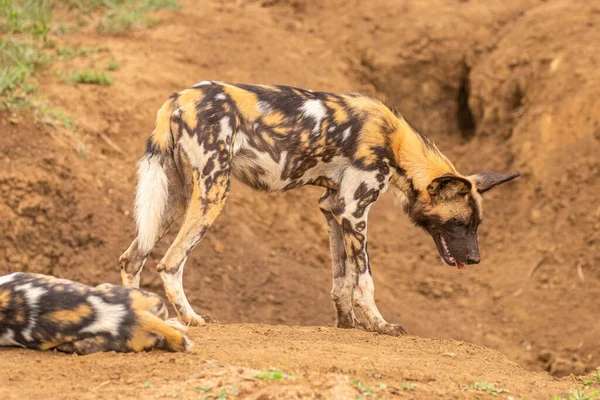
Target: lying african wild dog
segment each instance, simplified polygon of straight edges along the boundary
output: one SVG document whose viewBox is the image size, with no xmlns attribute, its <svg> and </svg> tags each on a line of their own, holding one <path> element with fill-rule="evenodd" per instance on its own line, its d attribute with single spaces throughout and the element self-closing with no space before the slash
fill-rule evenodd
<svg viewBox="0 0 600 400">
<path fill-rule="evenodd" d="M 256 190 L 279 192 L 307 185 L 317 185 L 327 189 L 318 204 L 328 222 L 333 269 L 332 297 L 337 311 L 337 327 L 349 328 L 362 325 L 355 316 L 353 304 L 360 308 L 367 320 L 366 329 L 394 335 L 404 333 L 403 326 L 386 323 L 376 306 L 367 246 L 367 215 L 372 204 L 389 188 L 402 200 L 405 211 L 413 222 L 430 233 L 443 260 L 448 264 L 459 267 L 480 262 L 476 232 L 481 220 L 481 193 L 519 176 L 490 173 L 462 176 L 430 140 L 416 131 L 401 117 L 377 100 L 357 94 L 339 94 L 318 92 L 283 86 L 266 86 L 204 81 L 171 96 L 158 112 L 155 128 L 148 139 L 146 152 L 138 165 L 138 185 L 135 206 L 138 235 L 120 259 L 123 284 L 138 288 L 143 266 L 151 250 L 177 218 L 185 215 L 180 231 L 157 267 L 169 299 L 173 304 L 182 322 L 193 325 L 206 323 L 210 318 L 196 314 L 185 297 L 182 284 L 183 267 L 189 253 L 203 237 L 222 209 L 230 188 L 230 173 Z"/>
<path fill-rule="evenodd" d="M 85 354 L 104 351 L 133 352 L 147 351 L 153 348 L 159 348 L 172 351 L 185 351 L 192 345 L 184 332 L 188 329 L 176 321 L 164 321 L 168 316 L 168 311 L 163 300 L 157 295 L 139 290 L 108 284 L 92 287 L 76 282 L 39 274 L 23 273 L 14 273 L 0 277 L 0 346 L 16 346 L 39 350 L 56 349 L 63 352 Z"/>
</svg>

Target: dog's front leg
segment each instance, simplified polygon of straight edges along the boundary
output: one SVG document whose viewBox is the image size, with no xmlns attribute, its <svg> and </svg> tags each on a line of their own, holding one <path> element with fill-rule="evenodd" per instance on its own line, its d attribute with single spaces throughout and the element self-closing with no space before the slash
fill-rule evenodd
<svg viewBox="0 0 600 400">
<path fill-rule="evenodd" d="M 389 324 L 381 315 L 375 303 L 374 296 L 374 288 L 367 248 L 367 222 L 369 210 L 384 188 L 374 172 L 351 169 L 347 174 L 342 182 L 339 194 L 331 210 L 336 221 L 341 228 L 346 258 L 345 263 L 348 276 L 352 276 L 353 294 L 353 304 L 359 307 L 367 320 L 367 329 L 378 332 L 391 335 L 399 335 L 406 332 L 401 325 Z"/>
<path fill-rule="evenodd" d="M 359 307 L 367 320 L 367 329 L 372 331 L 395 336 L 406 333 L 402 325 L 396 324 L 391 324 L 385 321 L 378 309 L 375 303 L 374 296 L 374 286 L 369 263 L 369 258 L 367 248 L 367 221 L 365 215 L 364 219 L 354 220 L 350 218 L 343 218 L 342 223 L 342 228 L 345 250 L 348 255 L 347 266 L 354 270 L 353 277 L 354 277 L 353 296 L 354 304 Z"/>
<path fill-rule="evenodd" d="M 332 189 L 328 189 L 319 201 L 319 206 L 326 219 L 328 225 L 330 248 L 332 261 L 333 283 L 331 294 L 336 310 L 336 323 L 338 328 L 354 328 L 358 326 L 363 327 L 365 326 L 356 318 L 353 307 L 353 290 L 355 279 L 352 270 L 348 271 L 346 263 L 347 257 L 344 245 L 342 230 L 335 218 L 331 210 L 333 203 L 336 198 L 337 192 Z"/>
</svg>

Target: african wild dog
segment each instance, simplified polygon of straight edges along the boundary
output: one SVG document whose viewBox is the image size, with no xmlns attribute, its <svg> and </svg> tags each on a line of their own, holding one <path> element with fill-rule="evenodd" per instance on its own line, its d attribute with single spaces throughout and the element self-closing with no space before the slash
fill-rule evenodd
<svg viewBox="0 0 600 400">
<path fill-rule="evenodd" d="M 87 354 L 104 351 L 131 352 L 147 351 L 156 348 L 174 351 L 185 351 L 191 346 L 191 342 L 184 333 L 188 329 L 177 321 L 164 321 L 168 316 L 168 310 L 163 300 L 157 295 L 139 290 L 108 284 L 92 287 L 76 282 L 45 275 L 19 272 L 0 277 L 0 346 L 15 346 L 39 350 L 55 349 L 70 353 Z"/>
<path fill-rule="evenodd" d="M 476 233 L 481 220 L 481 193 L 518 176 L 490 173 L 462 176 L 430 140 L 417 132 L 403 119 L 379 101 L 361 95 L 325 93 L 284 86 L 264 86 L 204 81 L 171 96 L 158 112 L 155 128 L 148 139 L 146 152 L 138 166 L 139 180 L 135 204 L 138 235 L 120 259 L 123 284 L 138 288 L 143 266 L 151 250 L 176 218 L 185 215 L 180 231 L 157 267 L 167 294 L 182 322 L 193 325 L 206 323 L 210 318 L 195 313 L 185 296 L 182 284 L 183 267 L 189 253 L 203 237 L 222 209 L 230 188 L 230 174 L 257 190 L 279 192 L 307 185 L 317 185 L 327 189 L 318 204 L 328 223 L 333 269 L 332 297 L 337 311 L 337 327 L 363 326 L 356 317 L 352 306 L 359 306 L 367 320 L 366 329 L 394 335 L 405 332 L 402 326 L 386 323 L 376 306 L 367 246 L 367 216 L 372 203 L 390 188 L 400 197 L 411 220 L 431 234 L 441 256 L 447 264 L 460 267 L 480 261 Z"/>
</svg>

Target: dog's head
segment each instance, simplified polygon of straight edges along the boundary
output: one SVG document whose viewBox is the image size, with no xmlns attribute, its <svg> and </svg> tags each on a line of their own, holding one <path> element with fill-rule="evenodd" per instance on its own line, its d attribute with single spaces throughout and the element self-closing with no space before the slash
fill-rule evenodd
<svg viewBox="0 0 600 400">
<path fill-rule="evenodd" d="M 484 172 L 466 177 L 449 174 L 445 174 L 434 179 L 427 187 L 425 192 L 419 193 L 407 210 L 410 217 L 415 224 L 425 229 L 433 238 L 440 255 L 447 264 L 461 268 L 466 264 L 479 264 L 480 258 L 477 237 L 477 230 L 482 221 L 481 206 L 482 198 L 481 194 L 500 184 L 510 181 L 518 177 L 520 173 L 509 175 Z"/>
</svg>

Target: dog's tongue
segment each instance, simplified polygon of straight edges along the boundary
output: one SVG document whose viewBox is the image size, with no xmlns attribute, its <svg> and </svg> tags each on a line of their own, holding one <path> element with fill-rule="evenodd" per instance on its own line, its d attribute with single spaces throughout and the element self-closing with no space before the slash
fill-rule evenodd
<svg viewBox="0 0 600 400">
<path fill-rule="evenodd" d="M 459 268 L 459 270 L 462 269 L 464 266 L 464 264 L 459 263 L 456 261 L 455 260 L 455 264 L 458 270 Z"/>
</svg>

